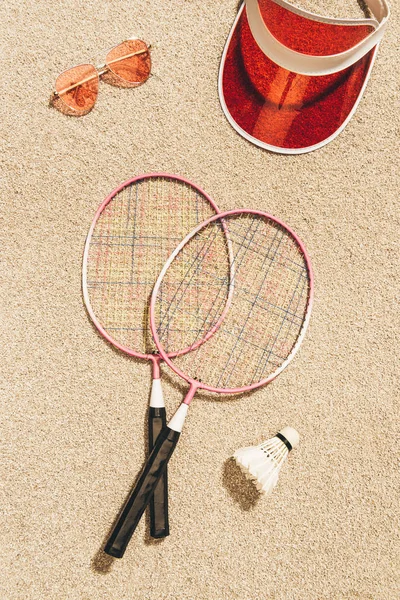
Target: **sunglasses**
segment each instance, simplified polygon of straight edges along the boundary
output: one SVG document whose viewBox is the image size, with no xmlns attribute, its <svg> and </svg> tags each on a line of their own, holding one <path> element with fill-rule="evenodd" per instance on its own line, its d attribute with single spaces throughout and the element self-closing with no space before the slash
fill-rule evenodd
<svg viewBox="0 0 400 600">
<path fill-rule="evenodd" d="M 111 49 L 106 56 L 105 64 L 99 67 L 89 64 L 82 64 L 65 71 L 58 76 L 55 85 L 55 89 L 50 99 L 50 104 L 65 114 L 76 116 L 82 116 L 91 111 L 95 104 L 97 97 L 100 77 L 107 83 L 120 87 L 133 88 L 142 84 L 150 77 L 151 67 L 150 46 L 140 39 L 129 39 Z"/>
</svg>

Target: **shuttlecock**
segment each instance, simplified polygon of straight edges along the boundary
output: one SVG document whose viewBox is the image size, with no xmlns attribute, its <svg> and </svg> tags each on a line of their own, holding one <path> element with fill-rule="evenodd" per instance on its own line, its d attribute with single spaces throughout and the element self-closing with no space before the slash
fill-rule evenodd
<svg viewBox="0 0 400 600">
<path fill-rule="evenodd" d="M 298 445 L 299 441 L 299 435 L 297 431 L 290 427 L 285 427 L 272 438 L 262 443 L 261 445 L 242 448 L 236 451 L 233 456 L 235 460 L 247 477 L 253 479 L 259 491 L 267 495 L 271 493 L 277 484 L 280 470 L 290 451 Z"/>
</svg>

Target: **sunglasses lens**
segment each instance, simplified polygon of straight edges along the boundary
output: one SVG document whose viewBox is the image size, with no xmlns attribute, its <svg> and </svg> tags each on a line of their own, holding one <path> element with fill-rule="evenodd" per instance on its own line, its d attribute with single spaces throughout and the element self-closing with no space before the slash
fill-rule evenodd
<svg viewBox="0 0 400 600">
<path fill-rule="evenodd" d="M 112 49 L 108 54 L 106 58 L 106 64 L 114 78 L 108 82 L 118 85 L 129 87 L 135 87 L 143 83 L 148 79 L 151 69 L 151 61 L 149 48 L 143 40 L 136 39 L 126 41 Z"/>
<path fill-rule="evenodd" d="M 88 64 L 84 64 L 65 71 L 57 78 L 55 88 L 57 92 L 59 101 L 73 114 L 85 114 L 90 111 L 93 107 L 97 98 L 99 78 L 96 68 L 92 65 Z"/>
</svg>

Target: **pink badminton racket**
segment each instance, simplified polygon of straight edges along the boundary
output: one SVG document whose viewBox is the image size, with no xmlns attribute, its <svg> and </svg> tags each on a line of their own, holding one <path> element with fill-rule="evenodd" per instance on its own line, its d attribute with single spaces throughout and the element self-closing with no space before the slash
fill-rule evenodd
<svg viewBox="0 0 400 600">
<path fill-rule="evenodd" d="M 150 303 L 150 321 L 153 338 L 160 355 L 176 374 L 188 382 L 190 387 L 186 397 L 169 423 L 160 434 L 137 483 L 125 505 L 105 547 L 106 552 L 115 557 L 122 557 L 129 541 L 177 444 L 190 402 L 198 390 L 227 394 L 247 392 L 267 384 L 280 374 L 293 358 L 302 342 L 310 317 L 313 293 L 313 277 L 310 262 L 303 244 L 292 230 L 277 219 L 263 212 L 244 209 L 230 211 L 213 216 L 194 228 L 177 247 L 164 266 L 155 284 Z M 193 349 L 189 353 L 171 356 L 171 350 L 178 345 Z M 231 252 L 232 256 L 231 270 L 226 258 Z M 217 313 L 222 310 L 226 312 L 223 319 Z M 198 343 L 207 337 L 208 341 L 202 345 Z"/>
<path fill-rule="evenodd" d="M 212 199 L 198 187 L 183 178 L 162 173 L 154 173 L 133 178 L 123 183 L 106 198 L 97 211 L 87 237 L 83 262 L 83 295 L 87 310 L 96 328 L 105 339 L 126 354 L 152 362 L 153 379 L 148 417 L 149 437 L 149 450 L 151 450 L 161 430 L 166 424 L 166 416 L 160 380 L 160 357 L 154 344 L 149 329 L 148 309 L 150 296 L 156 278 L 166 260 L 179 241 L 196 225 L 218 212 L 218 208 Z M 150 535 L 156 539 L 169 535 L 167 480 L 166 470 L 158 484 L 150 501 Z M 175 351 L 185 352 L 182 346 L 177 346 Z"/>
</svg>

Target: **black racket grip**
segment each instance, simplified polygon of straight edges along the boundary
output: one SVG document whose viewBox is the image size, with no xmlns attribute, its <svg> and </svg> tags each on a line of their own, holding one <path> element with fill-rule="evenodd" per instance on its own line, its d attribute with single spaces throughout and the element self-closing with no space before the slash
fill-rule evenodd
<svg viewBox="0 0 400 600">
<path fill-rule="evenodd" d="M 154 538 L 163 538 L 169 535 L 168 506 L 168 482 L 167 469 L 166 467 L 161 477 L 150 500 L 150 535 Z M 166 411 L 164 407 L 160 408 L 150 407 L 148 415 L 149 435 L 149 452 L 151 452 L 161 431 L 166 427 Z"/>
<path fill-rule="evenodd" d="M 104 548 L 105 553 L 117 558 L 122 558 L 125 552 L 127 546 L 141 518 L 146 507 L 149 503 L 151 498 L 180 437 L 180 433 L 173 430 L 166 426 L 159 435 L 155 445 L 145 465 L 137 483 L 130 495 L 122 511 Z"/>
</svg>

